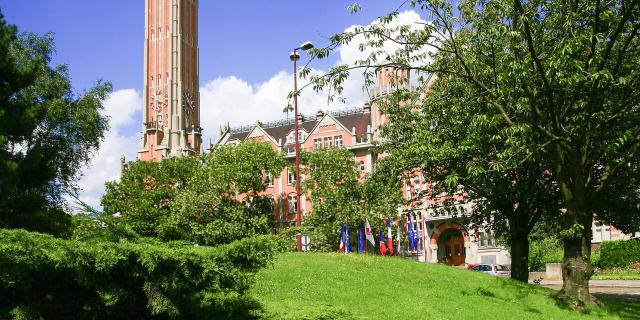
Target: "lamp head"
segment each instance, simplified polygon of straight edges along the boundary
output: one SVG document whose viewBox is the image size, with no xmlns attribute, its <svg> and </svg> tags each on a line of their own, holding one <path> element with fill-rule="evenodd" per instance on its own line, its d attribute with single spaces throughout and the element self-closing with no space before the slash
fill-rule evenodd
<svg viewBox="0 0 640 320">
<path fill-rule="evenodd" d="M 310 49 L 314 48 L 314 46 L 311 42 L 307 41 L 300 45 L 300 49 L 305 50 L 305 51 Z"/>
<path fill-rule="evenodd" d="M 296 51 L 292 51 L 290 55 L 290 59 L 291 61 L 295 61 L 299 60 L 300 57 Z"/>
</svg>

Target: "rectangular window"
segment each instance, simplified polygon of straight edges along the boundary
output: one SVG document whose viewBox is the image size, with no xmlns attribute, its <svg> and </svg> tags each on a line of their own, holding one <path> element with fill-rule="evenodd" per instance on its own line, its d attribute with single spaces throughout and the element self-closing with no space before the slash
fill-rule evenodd
<svg viewBox="0 0 640 320">
<path fill-rule="evenodd" d="M 321 149 L 322 147 L 322 140 L 321 138 L 317 138 L 313 140 L 314 142 L 314 146 L 315 150 Z"/>
<path fill-rule="evenodd" d="M 295 169 L 293 170 L 288 170 L 288 184 L 290 185 L 294 184 L 296 179 L 295 178 Z"/>
<path fill-rule="evenodd" d="M 297 211 L 297 201 L 296 196 L 292 195 L 288 196 L 288 211 L 291 215 L 291 213 L 296 213 Z"/>
<path fill-rule="evenodd" d="M 366 166 L 365 168 L 365 163 L 364 161 L 360 161 L 359 164 L 359 169 L 361 172 L 365 172 Z"/>
<path fill-rule="evenodd" d="M 340 136 L 335 136 L 334 138 L 335 142 L 335 146 L 338 147 L 342 147 L 343 145 L 342 135 L 338 135 Z"/>
<path fill-rule="evenodd" d="M 333 137 L 324 137 L 324 147 L 326 148 L 331 147 L 333 143 L 332 138 Z"/>
<path fill-rule="evenodd" d="M 274 186 L 273 177 L 271 173 L 267 171 L 265 174 L 265 183 L 267 186 L 268 187 L 272 187 Z"/>
<path fill-rule="evenodd" d="M 492 234 L 487 232 L 480 232 L 479 235 L 479 243 L 480 247 L 495 247 L 496 243 L 494 238 Z"/>
<path fill-rule="evenodd" d="M 421 188 L 421 184 L 419 180 L 415 180 L 415 194 L 416 196 L 414 197 L 419 198 L 420 196 Z"/>
<path fill-rule="evenodd" d="M 411 200 L 412 199 L 411 190 L 411 186 L 409 181 L 407 181 L 405 187 L 405 196 L 407 200 Z"/>
</svg>

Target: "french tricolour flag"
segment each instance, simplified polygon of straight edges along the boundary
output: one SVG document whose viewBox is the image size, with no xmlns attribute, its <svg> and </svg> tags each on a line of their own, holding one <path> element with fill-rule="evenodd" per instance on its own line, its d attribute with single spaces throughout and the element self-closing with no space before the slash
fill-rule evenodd
<svg viewBox="0 0 640 320">
<path fill-rule="evenodd" d="M 387 251 L 384 239 L 384 234 L 382 230 L 380 230 L 380 244 L 379 249 L 380 255 L 385 256 Z"/>
<path fill-rule="evenodd" d="M 393 255 L 393 251 L 392 234 L 390 221 L 390 217 L 388 217 L 387 226 L 387 247 L 389 251 L 389 256 Z"/>
<path fill-rule="evenodd" d="M 341 236 L 339 246 L 339 251 L 340 253 L 344 253 L 345 249 L 345 227 L 343 223 L 341 231 Z"/>
</svg>

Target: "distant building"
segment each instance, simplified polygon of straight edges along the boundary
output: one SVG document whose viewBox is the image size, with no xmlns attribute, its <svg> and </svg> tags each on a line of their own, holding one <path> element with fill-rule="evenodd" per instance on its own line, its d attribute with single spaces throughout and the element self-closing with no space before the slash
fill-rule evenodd
<svg viewBox="0 0 640 320">
<path fill-rule="evenodd" d="M 628 240 L 634 238 L 640 238 L 640 231 L 630 234 L 626 234 L 622 232 L 618 229 L 611 225 L 605 224 L 595 219 L 592 223 L 592 238 L 591 242 L 596 248 L 600 244 L 605 241 L 616 240 Z"/>
<path fill-rule="evenodd" d="M 198 0 L 145 0 L 144 79 L 141 140 L 137 158 L 143 161 L 159 161 L 165 157 L 196 155 L 202 149 L 200 119 L 198 25 Z M 253 125 L 230 128 L 228 122 L 221 127 L 217 145 L 233 145 L 248 139 L 268 142 L 292 161 L 295 157 L 294 121 L 299 121 L 301 150 L 311 151 L 329 147 L 341 147 L 352 151 L 357 166 L 363 176 L 372 171 L 377 159 L 383 156 L 372 151 L 373 142 L 380 139 L 380 126 L 388 120 L 380 111 L 377 102 L 398 85 L 395 80 L 400 79 L 400 85 L 409 86 L 409 71 L 400 68 L 387 67 L 376 70 L 376 85 L 371 94 L 372 99 L 366 106 L 331 112 L 319 110 L 313 115 L 302 115 L 297 118 L 268 122 L 257 122 Z M 466 263 L 489 263 L 510 264 L 509 252 L 497 243 L 491 232 L 484 230 L 471 230 L 471 226 L 464 224 L 465 216 L 473 211 L 473 203 L 466 201 L 462 187 L 456 194 L 433 194 L 432 182 L 417 170 L 404 177 L 403 194 L 411 205 L 400 207 L 394 218 L 404 221 L 405 231 L 409 216 L 414 221 L 413 228 L 419 239 L 419 251 L 413 255 L 420 261 L 445 263 L 455 265 Z M 296 210 L 295 173 L 285 168 L 281 173 L 264 173 L 267 186 L 266 194 L 273 198 L 275 205 L 274 220 L 282 225 L 294 223 Z M 592 244 L 597 245 L 603 241 L 640 237 L 640 232 L 625 235 L 614 227 L 594 221 Z M 302 212 L 309 215 L 313 205 L 306 195 L 301 195 Z M 454 200 L 453 210 L 441 206 L 444 199 Z M 122 170 L 127 166 L 122 157 Z"/>
<path fill-rule="evenodd" d="M 402 191 L 407 200 L 411 200 L 411 205 L 398 208 L 398 212 L 388 214 L 394 219 L 403 219 L 405 228 L 409 224 L 407 219 L 411 216 L 413 228 L 419 239 L 417 252 L 412 253 L 418 260 L 428 262 L 438 262 L 456 265 L 467 263 L 491 263 L 510 264 L 510 257 L 508 251 L 497 243 L 489 231 L 480 230 L 476 232 L 463 222 L 466 214 L 470 213 L 474 205 L 466 201 L 461 189 L 459 193 L 452 195 L 433 195 L 431 182 L 417 171 L 405 176 L 405 184 Z M 407 70 L 391 67 L 376 70 L 376 85 L 371 94 L 372 100 L 363 107 L 328 112 L 320 110 L 313 115 L 300 115 L 295 121 L 299 121 L 299 137 L 301 150 L 312 151 L 329 147 L 341 147 L 352 151 L 355 162 L 362 175 L 371 172 L 379 155 L 372 151 L 373 142 L 380 139 L 380 126 L 388 120 L 380 111 L 377 101 L 384 98 L 397 84 L 392 83 L 398 79 L 403 79 L 399 85 L 409 86 L 409 74 Z M 252 125 L 231 128 L 227 122 L 221 126 L 219 139 L 214 145 L 234 145 L 246 140 L 264 141 L 270 143 L 274 149 L 283 152 L 286 158 L 293 162 L 295 158 L 295 143 L 294 118 L 269 122 L 257 122 Z M 282 225 L 295 223 L 296 205 L 295 172 L 286 168 L 280 173 L 265 173 L 265 180 L 267 184 L 266 194 L 273 199 L 275 205 L 274 220 Z M 303 194 L 301 198 L 302 211 L 304 215 L 311 213 L 313 205 L 307 195 Z M 442 199 L 455 199 L 456 214 L 442 207 Z"/>
</svg>

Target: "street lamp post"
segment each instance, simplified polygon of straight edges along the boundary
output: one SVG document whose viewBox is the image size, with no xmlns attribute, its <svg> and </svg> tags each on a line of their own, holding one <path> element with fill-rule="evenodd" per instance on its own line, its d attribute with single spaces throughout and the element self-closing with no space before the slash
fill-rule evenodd
<svg viewBox="0 0 640 320">
<path fill-rule="evenodd" d="M 313 48 L 313 44 L 310 42 L 305 42 L 298 47 L 293 49 L 293 51 L 290 56 L 290 60 L 293 61 L 294 92 L 294 120 L 295 142 L 295 152 L 296 172 L 295 176 L 296 192 L 296 225 L 299 229 L 301 225 L 301 191 L 299 145 L 299 135 L 298 112 L 297 95 L 298 97 L 297 88 L 297 60 L 299 60 L 299 56 L 297 50 L 301 49 L 305 51 Z M 302 251 L 301 235 L 300 231 L 296 236 L 297 240 L 297 245 L 298 253 Z"/>
</svg>

